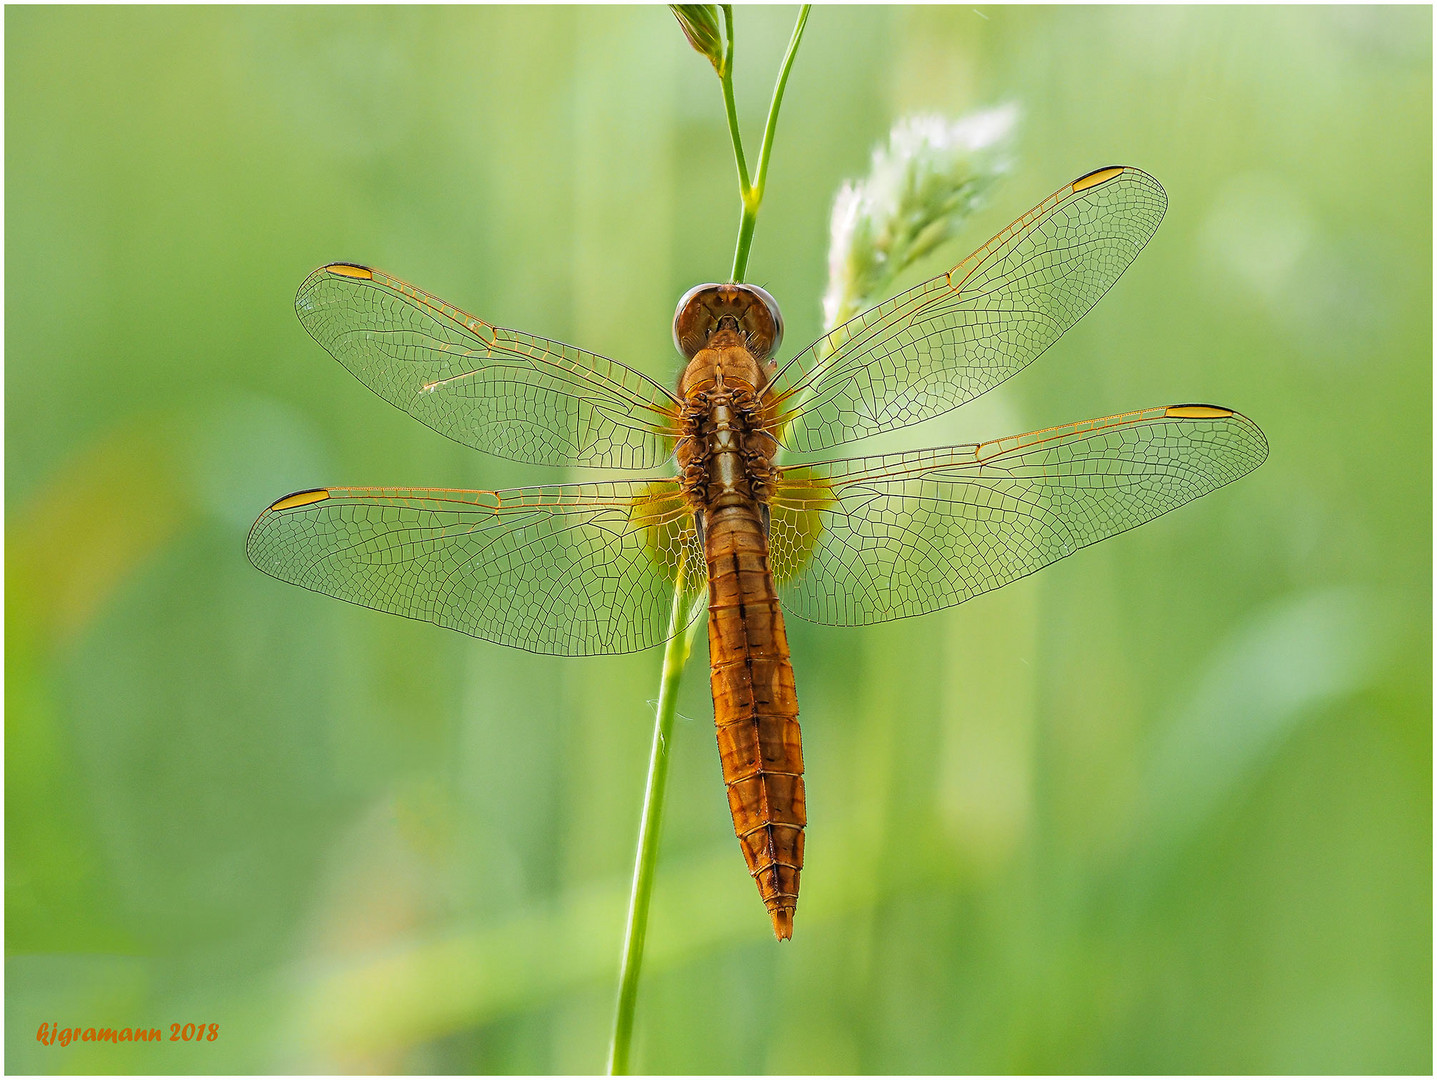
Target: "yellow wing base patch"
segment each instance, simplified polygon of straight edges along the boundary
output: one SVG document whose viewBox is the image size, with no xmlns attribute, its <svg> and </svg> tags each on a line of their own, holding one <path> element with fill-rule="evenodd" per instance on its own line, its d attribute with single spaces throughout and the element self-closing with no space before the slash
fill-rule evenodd
<svg viewBox="0 0 1437 1080">
<path fill-rule="evenodd" d="M 809 566 L 824 529 L 823 512 L 838 504 L 832 482 L 811 467 L 795 466 L 783 469 L 770 510 L 771 564 L 775 582 L 785 583 L 795 579 Z"/>
</svg>

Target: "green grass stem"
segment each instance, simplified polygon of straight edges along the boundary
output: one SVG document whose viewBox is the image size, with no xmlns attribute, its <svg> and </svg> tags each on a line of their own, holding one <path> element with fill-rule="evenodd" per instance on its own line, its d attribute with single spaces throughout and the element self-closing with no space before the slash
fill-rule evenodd
<svg viewBox="0 0 1437 1080">
<path fill-rule="evenodd" d="M 777 121 L 787 81 L 811 7 L 806 4 L 801 7 L 775 86 L 766 123 L 755 175 L 750 185 L 743 155 L 732 91 L 732 30 L 731 5 L 724 6 L 729 42 L 722 82 L 726 108 L 740 176 L 741 218 L 733 266 L 730 281 L 743 282 L 759 209 L 762 203 Z"/>
<path fill-rule="evenodd" d="M 671 613 L 670 636 L 664 656 L 649 769 L 626 931 L 618 999 L 608 1065 L 609 1075 L 628 1074 L 638 983 L 641 970 L 647 922 L 661 832 L 663 804 L 669 761 L 670 737 L 675 716 L 677 693 L 699 621 L 691 618 L 686 631 L 681 624 L 685 611 L 684 567 L 680 567 Z"/>
</svg>

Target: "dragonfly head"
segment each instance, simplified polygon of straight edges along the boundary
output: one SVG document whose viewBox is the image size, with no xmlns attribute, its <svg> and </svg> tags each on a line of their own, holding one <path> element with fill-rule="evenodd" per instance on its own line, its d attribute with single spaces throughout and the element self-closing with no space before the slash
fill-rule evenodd
<svg viewBox="0 0 1437 1080">
<path fill-rule="evenodd" d="M 675 347 L 689 360 L 709 344 L 710 337 L 722 328 L 732 329 L 744 339 L 749 350 L 761 364 L 778 351 L 783 335 L 783 320 L 778 306 L 771 294 L 758 286 L 732 283 L 723 284 L 709 283 L 696 286 L 680 297 L 672 326 Z"/>
</svg>

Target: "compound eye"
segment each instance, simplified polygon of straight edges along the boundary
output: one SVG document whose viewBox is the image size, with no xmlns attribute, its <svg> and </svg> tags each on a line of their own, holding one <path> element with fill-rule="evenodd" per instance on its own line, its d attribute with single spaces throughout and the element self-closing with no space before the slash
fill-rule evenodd
<svg viewBox="0 0 1437 1080">
<path fill-rule="evenodd" d="M 749 285 L 743 287 L 757 296 L 763 302 L 771 317 L 774 328 L 773 338 L 765 355 L 760 359 L 767 359 L 777 354 L 781 344 L 784 332 L 784 325 L 782 315 L 776 300 L 768 291 L 758 286 Z"/>
<path fill-rule="evenodd" d="M 709 318 L 702 305 L 696 302 L 700 294 L 719 288 L 716 283 L 704 283 L 693 287 L 681 296 L 676 307 L 672 328 L 672 337 L 676 350 L 690 360 L 702 347 L 707 333 Z"/>
</svg>

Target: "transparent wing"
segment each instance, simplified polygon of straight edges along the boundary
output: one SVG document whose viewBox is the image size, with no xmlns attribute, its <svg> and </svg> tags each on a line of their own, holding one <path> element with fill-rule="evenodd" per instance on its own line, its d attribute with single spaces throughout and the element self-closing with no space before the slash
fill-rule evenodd
<svg viewBox="0 0 1437 1080">
<path fill-rule="evenodd" d="M 638 481 L 521 488 L 495 492 L 428 489 L 334 488 L 297 493 L 276 501 L 253 524 L 246 549 L 256 567 L 282 580 L 357 604 L 442 625 L 482 639 L 539 653 L 581 655 L 633 652 L 660 643 L 669 636 L 670 611 L 677 572 L 683 565 L 686 596 L 706 588 L 705 563 L 677 481 Z"/>
<path fill-rule="evenodd" d="M 774 379 L 780 442 L 790 451 L 807 452 L 927 420 L 981 395 L 1032 362 L 1100 299 L 1137 255 L 1159 225 L 1166 207 L 1166 194 L 1154 178 L 1132 167 L 1109 167 L 1073 181 L 1004 230 L 953 270 L 899 295 L 840 326 L 787 363 Z"/>
<path fill-rule="evenodd" d="M 783 607 L 803 618 L 830 625 L 865 625 L 924 613 L 959 603 L 1029 574 L 1092 543 L 1140 525 L 1244 475 L 1264 461 L 1268 447 L 1259 428 L 1242 415 L 1213 406 L 1191 405 L 1151 409 L 1078 423 L 979 444 L 908 452 L 785 469 L 774 493 L 770 540 L 775 578 Z"/>
<path fill-rule="evenodd" d="M 672 451 L 677 400 L 657 382 L 615 361 L 563 344 L 490 325 L 402 281 L 372 268 L 336 263 L 311 272 L 296 296 L 296 310 L 307 332 L 372 391 L 457 442 L 509 459 L 545 465 L 649 468 L 665 460 Z"/>
</svg>

